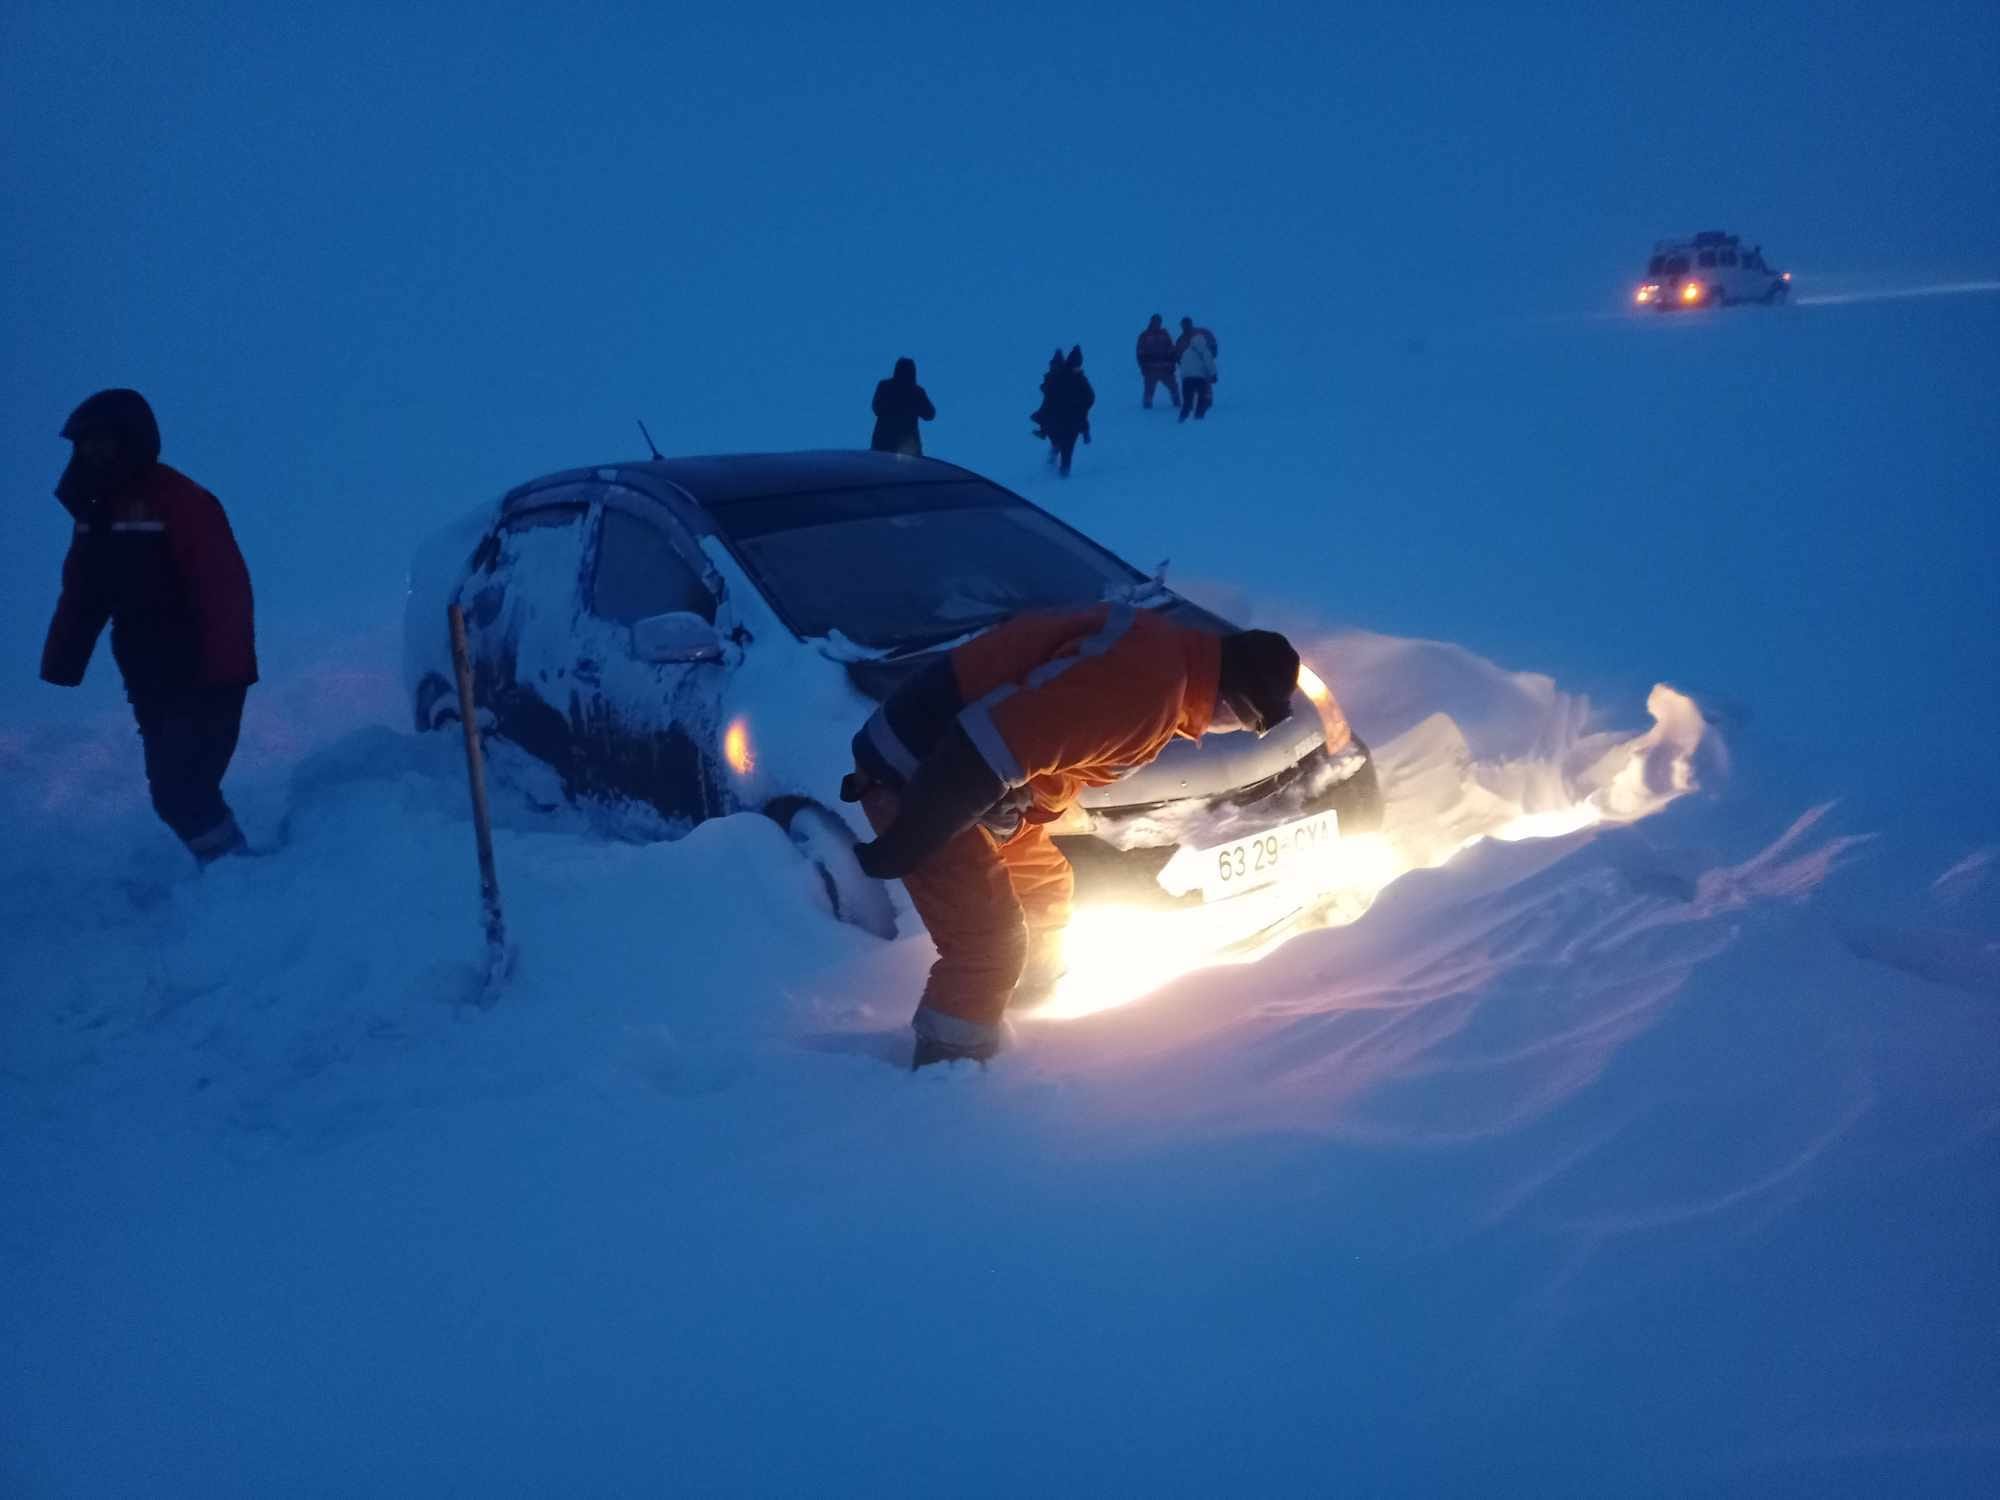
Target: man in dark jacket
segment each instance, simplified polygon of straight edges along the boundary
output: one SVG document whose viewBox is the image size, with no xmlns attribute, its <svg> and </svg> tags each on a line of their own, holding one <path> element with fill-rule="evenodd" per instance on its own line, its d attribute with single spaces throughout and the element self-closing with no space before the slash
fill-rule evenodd
<svg viewBox="0 0 2000 1500">
<path fill-rule="evenodd" d="M 936 413 L 926 391 L 917 383 L 915 361 L 907 357 L 898 359 L 891 378 L 878 382 L 872 405 L 876 420 L 870 447 L 875 451 L 900 453 L 910 456 L 922 456 L 922 447 L 918 426 L 920 420 L 934 420 Z"/>
<path fill-rule="evenodd" d="M 1083 358 L 1080 347 L 1075 345 L 1059 367 L 1052 367 L 1043 384 L 1043 405 L 1034 416 L 1052 445 L 1052 456 L 1064 477 L 1070 473 L 1073 453 L 1079 436 L 1088 438 L 1090 409 L 1094 404 L 1094 391 L 1082 370 Z"/>
<path fill-rule="evenodd" d="M 1089 787 L 1107 785 L 1157 757 L 1173 740 L 1232 730 L 1263 734 L 1291 716 L 1300 663 L 1295 648 L 1275 632 L 1247 631 L 1220 637 L 1125 604 L 1102 604 L 1073 611 L 1023 614 L 954 649 L 900 686 L 852 739 L 856 770 L 842 786 L 843 799 L 859 802 L 877 837 L 854 851 L 863 872 L 876 879 L 902 879 L 939 955 L 913 1019 L 915 1067 L 957 1059 L 987 1060 L 1005 1040 L 1004 1013 L 1015 996 L 1052 986 L 1062 970 L 1061 935 L 1071 913 L 1072 870 L 1048 831 Z"/>
<path fill-rule="evenodd" d="M 225 515 L 216 498 L 158 459 L 161 439 L 153 412 L 138 392 L 114 388 L 92 396 L 72 413 L 61 432 L 75 447 L 55 492 L 76 523 L 41 661 L 42 680 L 61 686 L 80 685 L 104 626 L 111 625 L 111 648 L 138 723 L 153 807 L 201 864 L 245 849 L 245 840 L 221 794 L 221 781 L 236 747 L 247 688 L 257 680 L 250 578 Z"/>
<path fill-rule="evenodd" d="M 1147 327 L 1138 337 L 1136 355 L 1143 382 L 1142 406 L 1152 410 L 1155 388 L 1163 384 L 1174 407 L 1178 408 L 1181 402 L 1176 373 L 1177 354 L 1174 336 L 1164 328 L 1162 316 L 1156 313 L 1151 318 Z"/>
</svg>

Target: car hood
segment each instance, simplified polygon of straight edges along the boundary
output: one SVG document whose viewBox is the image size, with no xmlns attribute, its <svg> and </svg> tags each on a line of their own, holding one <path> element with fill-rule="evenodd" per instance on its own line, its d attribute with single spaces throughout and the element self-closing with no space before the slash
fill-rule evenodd
<svg viewBox="0 0 2000 1500">
<path fill-rule="evenodd" d="M 1205 736 L 1201 741 L 1175 740 L 1155 760 L 1107 786 L 1085 789 L 1078 801 L 1092 811 L 1109 811 L 1184 799 L 1221 797 L 1258 784 L 1285 772 L 1323 746 L 1326 738 L 1311 702 L 1294 693 L 1292 717 L 1262 738 L 1243 732 Z"/>
</svg>

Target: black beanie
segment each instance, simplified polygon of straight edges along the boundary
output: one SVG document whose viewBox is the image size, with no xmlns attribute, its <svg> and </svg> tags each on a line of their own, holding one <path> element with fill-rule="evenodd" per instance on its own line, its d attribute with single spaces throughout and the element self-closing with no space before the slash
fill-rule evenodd
<svg viewBox="0 0 2000 1500">
<path fill-rule="evenodd" d="M 1253 709 L 1265 730 L 1289 718 L 1301 662 L 1298 653 L 1283 635 L 1265 630 L 1247 630 L 1221 637 L 1218 697 L 1242 699 Z"/>
<path fill-rule="evenodd" d="M 158 459 L 161 443 L 157 421 L 146 399 L 134 389 L 115 388 L 98 392 L 85 400 L 72 412 L 62 427 L 60 437 L 74 441 L 95 436 L 113 436 L 121 440 L 129 459 L 135 462 L 152 463 Z"/>
</svg>

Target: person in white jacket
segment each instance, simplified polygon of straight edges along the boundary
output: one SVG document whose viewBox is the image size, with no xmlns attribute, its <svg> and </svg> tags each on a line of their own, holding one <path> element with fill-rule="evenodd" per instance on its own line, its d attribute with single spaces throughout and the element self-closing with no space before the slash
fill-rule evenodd
<svg viewBox="0 0 2000 1500">
<path fill-rule="evenodd" d="M 1186 421 L 1191 414 L 1198 420 L 1205 417 L 1213 402 L 1213 386 L 1218 374 L 1214 337 L 1205 329 L 1194 326 L 1191 319 L 1184 318 L 1178 367 L 1182 400 L 1179 420 Z"/>
</svg>

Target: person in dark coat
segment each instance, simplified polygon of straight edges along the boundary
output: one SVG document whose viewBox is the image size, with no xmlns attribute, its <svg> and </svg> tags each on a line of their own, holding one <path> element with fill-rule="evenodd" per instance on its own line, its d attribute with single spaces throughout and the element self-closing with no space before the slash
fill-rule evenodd
<svg viewBox="0 0 2000 1500">
<path fill-rule="evenodd" d="M 878 382 L 872 405 L 876 421 L 870 445 L 872 450 L 921 457 L 922 449 L 918 423 L 935 419 L 935 410 L 925 391 L 917 382 L 915 361 L 906 357 L 897 360 L 891 378 Z"/>
<path fill-rule="evenodd" d="M 1094 391 L 1082 370 L 1083 358 L 1080 346 L 1075 346 L 1058 366 L 1053 364 L 1043 383 L 1043 405 L 1034 416 L 1051 444 L 1051 456 L 1063 476 L 1070 474 L 1073 452 L 1079 437 L 1089 441 L 1089 412 L 1094 403 Z"/>
<path fill-rule="evenodd" d="M 1041 404 L 1030 416 L 1034 437 L 1040 441 L 1048 441 L 1049 435 L 1044 424 L 1052 389 L 1058 388 L 1064 380 L 1065 354 L 1058 346 L 1052 353 L 1049 364 L 1040 382 Z M 1052 446 L 1047 461 L 1052 465 L 1058 462 L 1059 455 Z"/>
<path fill-rule="evenodd" d="M 215 497 L 158 459 L 161 439 L 154 414 L 139 392 L 115 388 L 92 395 L 70 415 L 61 432 L 75 447 L 55 492 L 76 523 L 63 568 L 61 591 L 44 645 L 40 676 L 54 685 L 79 686 L 106 624 L 111 626 L 111 649 L 137 720 L 153 808 L 201 864 L 246 849 L 245 840 L 221 792 L 221 781 L 235 750 L 247 688 L 257 680 L 251 582 L 225 513 Z"/>
<path fill-rule="evenodd" d="M 1161 315 L 1155 313 L 1151 318 L 1147 327 L 1138 337 L 1136 351 L 1137 362 L 1143 378 L 1142 406 L 1152 410 L 1155 388 L 1163 385 L 1174 407 L 1178 408 L 1181 403 L 1176 371 L 1178 356 L 1174 336 L 1165 329 Z"/>
</svg>

